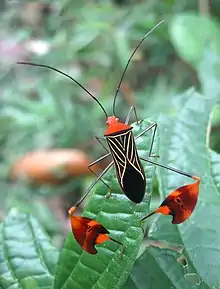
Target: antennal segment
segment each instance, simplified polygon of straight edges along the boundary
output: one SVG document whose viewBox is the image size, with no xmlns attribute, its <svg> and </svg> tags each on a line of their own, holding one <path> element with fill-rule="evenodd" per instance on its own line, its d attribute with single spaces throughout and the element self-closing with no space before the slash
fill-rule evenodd
<svg viewBox="0 0 220 289">
<path fill-rule="evenodd" d="M 106 111 L 102 105 L 97 98 L 90 93 L 87 89 L 76 80 L 74 78 L 67 74 L 53 67 L 46 65 L 34 63 L 28 62 L 24 62 L 20 61 L 16 63 L 18 64 L 27 65 L 41 67 L 50 69 L 63 75 L 67 77 L 77 84 L 80 87 L 89 95 L 97 102 L 103 111 L 106 117 L 107 120 L 108 116 L 108 115 Z"/>
<path fill-rule="evenodd" d="M 161 21 L 157 24 L 146 34 L 144 36 L 134 50 L 131 55 L 127 63 L 123 72 L 120 80 L 115 93 L 113 103 L 113 115 L 115 115 L 115 109 L 116 99 L 120 88 L 124 77 L 128 67 L 132 59 L 132 58 L 136 52 L 137 50 L 146 38 L 148 36 L 163 22 L 165 21 L 163 20 Z"/>
</svg>

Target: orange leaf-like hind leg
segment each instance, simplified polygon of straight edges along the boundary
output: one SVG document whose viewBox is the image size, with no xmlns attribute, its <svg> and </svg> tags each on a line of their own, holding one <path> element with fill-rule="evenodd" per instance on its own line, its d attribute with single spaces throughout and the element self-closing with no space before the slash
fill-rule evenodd
<svg viewBox="0 0 220 289">
<path fill-rule="evenodd" d="M 172 215 L 173 217 L 172 223 L 175 224 L 179 224 L 183 222 L 188 218 L 189 218 L 192 213 L 194 210 L 197 203 L 199 190 L 200 178 L 196 176 L 192 176 L 190 177 L 197 181 L 196 182 L 192 184 L 185 185 L 181 187 L 178 188 L 170 193 L 156 210 L 148 215 L 141 219 L 141 225 L 144 219 L 146 219 L 155 213 L 158 213 L 166 215 Z"/>
</svg>

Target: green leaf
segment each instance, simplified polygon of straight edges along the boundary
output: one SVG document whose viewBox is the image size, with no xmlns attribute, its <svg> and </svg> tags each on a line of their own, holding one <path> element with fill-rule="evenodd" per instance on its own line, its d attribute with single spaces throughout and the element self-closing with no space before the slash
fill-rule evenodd
<svg viewBox="0 0 220 289">
<path fill-rule="evenodd" d="M 120 249 L 118 245 L 112 242 L 106 242 L 102 245 L 97 246 L 98 251 L 97 255 L 91 255 L 83 251 L 76 242 L 71 232 L 70 233 L 61 252 L 60 259 L 58 263 L 55 281 L 55 289 L 68 288 L 80 289 L 84 288 L 99 289 L 97 288 L 113 289 L 121 288 L 130 273 L 141 244 L 143 236 L 140 226 L 140 218 L 148 212 L 149 202 L 149 197 L 152 191 L 152 183 L 155 169 L 152 165 L 143 163 L 145 169 L 147 181 L 146 196 L 143 202 L 137 205 L 133 204 L 121 191 L 119 187 L 114 173 L 110 173 L 105 177 L 105 181 L 109 184 L 113 190 L 112 196 L 108 199 L 104 198 L 108 191 L 105 185 L 100 182 L 97 186 L 95 191 L 89 202 L 86 210 L 83 215 L 95 219 L 108 229 L 111 237 L 123 243 L 125 247 L 122 260 L 119 255 Z M 147 157 L 152 135 L 150 131 L 143 136 L 136 140 L 139 156 Z M 134 133 L 135 135 L 149 125 L 149 122 L 143 121 L 140 126 L 134 125 Z M 156 154 L 156 147 L 154 147 L 154 154 Z"/>
<path fill-rule="evenodd" d="M 160 162 L 166 164 L 173 166 L 200 176 L 202 181 L 200 189 L 198 204 L 191 217 L 181 225 L 175 225 L 171 224 L 171 217 L 167 217 L 160 215 L 155 218 L 148 235 L 152 240 L 152 242 L 164 241 L 171 245 L 178 244 L 185 247 L 183 253 L 188 263 L 187 272 L 184 269 L 177 261 L 178 255 L 174 251 L 152 247 L 147 248 L 141 257 L 136 261 L 130 278 L 128 279 L 124 288 L 129 289 L 133 289 L 152 288 L 156 289 L 181 288 L 197 288 L 201 289 L 208 288 L 219 288 L 220 283 L 219 274 L 220 264 L 218 255 L 220 250 L 218 239 L 220 234 L 218 225 L 220 198 L 219 191 L 220 169 L 220 155 L 210 150 L 207 146 L 208 130 L 211 112 L 219 98 L 220 86 L 219 80 L 220 70 L 220 59 L 212 55 L 205 55 L 207 56 L 202 63 L 199 75 L 201 81 L 203 85 L 203 90 L 206 96 L 201 95 L 192 90 L 188 91 L 184 94 L 175 99 L 176 103 L 175 109 L 170 116 L 163 116 L 160 120 Z M 158 169 L 161 198 L 163 199 L 175 188 L 181 185 L 184 181 L 183 177 L 163 169 Z M 199 279 L 202 281 L 199 285 Z"/>
<path fill-rule="evenodd" d="M 188 13 L 179 14 L 173 18 L 170 24 L 169 29 L 171 40 L 178 54 L 186 61 L 197 67 L 199 67 L 204 55 L 206 49 L 208 48 L 212 50 L 213 52 L 218 53 L 220 52 L 220 40 L 218 36 L 220 33 L 220 29 L 217 23 L 213 19 L 198 14 Z"/>
<path fill-rule="evenodd" d="M 38 288 L 47 289 L 52 288 L 53 276 L 58 257 L 58 253 L 55 247 L 52 246 L 48 237 L 39 225 L 36 219 L 30 215 L 17 212 L 14 208 L 5 219 L 1 225 L 0 230 L 1 237 L 0 246 L 0 288 L 6 289 L 9 288 L 26 288 L 24 289 Z"/>
<path fill-rule="evenodd" d="M 211 153 L 212 167 L 211 165 L 213 180 L 217 189 L 218 189 L 218 193 L 220 194 L 220 154 L 219 154 L 214 151 L 210 151 Z"/>
<path fill-rule="evenodd" d="M 125 284 L 124 289 L 168 289 L 172 288 L 183 289 L 189 289 L 207 288 L 205 287 L 199 287 L 195 285 L 190 284 L 184 277 L 184 273 L 183 266 L 176 261 L 180 255 L 178 252 L 173 251 L 169 249 L 162 249 L 155 247 L 150 246 L 144 253 L 135 263 L 132 273 L 130 277 Z"/>
<path fill-rule="evenodd" d="M 143 255 L 136 261 L 131 275 L 128 279 L 124 287 L 126 289 L 139 289 L 146 288 L 144 289 L 152 288 L 150 284 L 154 284 L 154 289 L 161 288 L 166 289 L 173 288 L 173 287 L 182 289 L 195 288 L 199 289 L 206 288 L 213 288 L 203 283 L 199 286 L 190 284 L 184 277 L 183 267 L 176 261 L 180 254 L 174 251 L 161 249 L 154 247 L 150 247 L 145 250 Z M 174 244 L 183 244 L 178 228 L 178 227 L 171 224 L 169 218 L 165 218 L 164 216 L 160 215 L 154 223 L 149 234 L 150 237 L 161 241 L 162 239 Z M 214 182 L 218 185 L 220 178 L 220 155 L 213 151 L 211 151 L 211 157 L 213 177 Z M 191 263 L 189 263 L 190 269 L 192 272 L 196 270 Z M 148 284 L 148 288 L 146 284 Z"/>
<path fill-rule="evenodd" d="M 32 214 L 39 222 L 50 235 L 55 233 L 60 232 L 60 225 L 57 218 L 48 206 L 45 199 L 44 199 L 40 197 L 35 197 L 33 200 L 33 196 L 32 194 L 31 196 L 29 191 L 20 189 L 20 187 L 16 186 L 15 190 L 11 190 L 11 195 L 9 194 L 7 198 L 7 208 L 9 209 L 14 207 L 19 208 L 22 212 L 30 214 Z"/>
<path fill-rule="evenodd" d="M 126 32 L 124 29 L 119 29 L 114 31 L 116 32 L 113 34 L 113 38 L 115 43 L 117 56 L 118 56 L 118 61 L 121 62 L 121 66 L 124 67 L 125 67 L 130 56 L 131 52 L 129 48 L 128 41 L 128 37 L 127 39 L 126 34 L 127 30 Z"/>
<path fill-rule="evenodd" d="M 220 283 L 219 273 L 220 267 L 220 260 L 217 253 L 220 251 L 220 246 L 218 240 L 220 234 L 220 230 L 218 225 L 220 200 L 220 196 L 215 184 L 211 169 L 212 161 L 206 141 L 207 137 L 207 128 L 209 124 L 210 115 L 215 104 L 218 98 L 218 94 L 203 96 L 195 92 L 187 92 L 188 98 L 184 105 L 179 106 L 172 117 L 165 117 L 161 118 L 160 129 L 161 134 L 160 161 L 167 164 L 201 177 L 201 181 L 199 198 L 197 206 L 190 218 L 181 225 L 175 226 L 165 221 L 165 217 L 159 218 L 153 225 L 149 234 L 151 238 L 177 242 L 185 247 L 185 253 L 189 263 L 190 271 L 194 273 L 198 273 L 203 281 L 203 287 L 206 283 L 208 288 L 219 287 Z M 183 177 L 166 170 L 159 170 L 159 181 L 162 198 L 165 198 L 171 191 L 187 182 Z M 207 70 L 206 72 L 213 76 L 214 74 Z M 214 77 L 210 83 L 215 84 Z M 214 86 L 217 92 L 218 86 Z"/>
<path fill-rule="evenodd" d="M 190 90 L 177 98 L 175 111 L 169 116 L 160 117 L 160 162 L 199 176 L 201 177 L 201 183 L 198 203 L 195 210 L 189 219 L 182 224 L 174 226 L 171 222 L 171 217 L 160 215 L 156 217 L 150 229 L 148 236 L 153 242 L 160 241 L 168 243 L 170 245 L 178 244 L 185 247 L 183 253 L 188 263 L 187 272 L 184 269 L 177 261 L 178 255 L 176 251 L 152 247 L 147 248 L 143 254 L 135 263 L 130 279 L 128 279 L 124 288 L 129 289 L 138 289 L 147 288 L 160 289 L 179 288 L 183 289 L 193 288 L 204 289 L 219 288 L 220 284 L 219 272 L 220 268 L 219 254 L 220 250 L 219 239 L 220 231 L 218 223 L 219 218 L 220 194 L 219 186 L 220 176 L 220 155 L 210 150 L 207 145 L 208 136 L 211 112 L 219 98 L 220 86 L 219 80 L 220 68 L 220 58 L 209 55 L 202 64 L 199 76 L 206 96 L 201 95 L 192 90 Z M 160 187 L 161 200 L 163 199 L 174 189 L 189 181 L 184 177 L 163 169 L 158 169 L 158 176 Z"/>
<path fill-rule="evenodd" d="M 211 288 L 214 286 L 220 286 L 220 280 L 219 276 L 220 264 L 219 258 L 215 254 L 220 251 L 220 246 L 218 241 L 218 237 L 220 233 L 219 227 L 216 222 L 219 218 L 218 208 L 220 205 L 220 197 L 213 181 L 213 177 L 210 169 L 211 165 L 211 160 L 209 151 L 206 145 L 207 129 L 209 117 L 216 100 L 215 98 L 205 98 L 195 92 L 175 118 L 175 126 L 173 120 L 163 125 L 161 131 L 166 131 L 173 134 L 168 146 L 162 143 L 160 155 L 163 162 L 189 172 L 201 176 L 200 194 L 197 207 L 191 217 L 184 223 L 176 227 L 179 235 L 186 250 L 188 257 L 201 277 Z M 160 171 L 160 181 L 161 191 L 165 196 L 176 187 L 181 185 L 181 177 L 175 175 L 165 171 Z M 181 151 L 181 155 L 177 152 Z"/>
</svg>

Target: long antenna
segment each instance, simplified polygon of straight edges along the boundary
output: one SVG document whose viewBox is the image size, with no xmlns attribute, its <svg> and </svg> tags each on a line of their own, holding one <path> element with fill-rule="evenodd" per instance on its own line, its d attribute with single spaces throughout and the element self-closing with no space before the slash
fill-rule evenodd
<svg viewBox="0 0 220 289">
<path fill-rule="evenodd" d="M 163 20 L 161 21 L 157 24 L 146 34 L 144 36 L 134 50 L 131 55 L 127 63 L 123 72 L 120 80 L 115 93 L 113 103 L 113 115 L 115 115 L 115 109 L 116 99 L 120 88 L 124 77 L 128 67 L 130 63 L 132 58 L 142 43 L 146 38 L 148 36 L 163 22 L 165 21 Z"/>
<path fill-rule="evenodd" d="M 89 95 L 97 102 L 103 111 L 106 117 L 107 120 L 108 116 L 108 115 L 106 111 L 102 105 L 97 98 L 90 93 L 87 89 L 76 80 L 74 78 L 67 74 L 53 67 L 46 65 L 34 63 L 28 62 L 24 62 L 20 61 L 16 63 L 18 64 L 27 65 L 41 67 L 50 69 L 55 71 L 67 77 L 77 84 L 80 87 Z"/>
</svg>

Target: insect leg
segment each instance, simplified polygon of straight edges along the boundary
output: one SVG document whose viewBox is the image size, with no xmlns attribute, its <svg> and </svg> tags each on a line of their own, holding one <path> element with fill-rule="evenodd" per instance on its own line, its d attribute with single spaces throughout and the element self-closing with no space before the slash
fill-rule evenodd
<svg viewBox="0 0 220 289">
<path fill-rule="evenodd" d="M 105 137 L 98 137 L 96 136 L 95 138 L 108 153 L 108 154 L 105 155 L 101 157 L 95 161 L 90 164 L 89 164 L 88 168 L 97 178 L 98 176 L 98 179 L 102 181 L 102 183 L 106 185 L 109 189 L 110 191 L 106 196 L 106 197 L 110 197 L 111 195 L 111 187 L 101 178 L 103 177 L 100 177 L 90 168 L 94 165 L 111 155 L 108 150 L 105 146 L 101 140 L 105 139 Z M 113 164 L 112 162 L 111 164 Z"/>
<path fill-rule="evenodd" d="M 88 195 L 98 181 L 101 180 L 101 179 L 106 172 L 110 169 L 113 164 L 113 160 L 103 171 L 97 178 L 89 187 L 86 191 L 84 195 L 78 200 L 74 206 L 74 207 L 78 207 L 84 200 Z"/>
<path fill-rule="evenodd" d="M 159 157 L 159 155 L 153 155 L 151 154 L 152 152 L 154 141 L 156 133 L 157 128 L 157 124 L 155 121 L 155 124 L 154 122 L 152 126 L 153 130 L 153 135 L 151 141 L 150 149 L 149 154 L 148 156 L 151 157 Z"/>
<path fill-rule="evenodd" d="M 138 126 L 140 123 L 138 119 L 136 108 L 134 106 L 134 112 Z"/>
<path fill-rule="evenodd" d="M 130 108 L 126 118 L 125 120 L 125 124 L 128 124 L 130 120 L 132 113 L 133 109 L 134 111 L 134 112 L 137 124 L 139 124 L 139 120 L 138 119 L 136 110 L 135 106 L 131 106 L 131 108 Z"/>
<path fill-rule="evenodd" d="M 90 167 L 101 161 L 111 155 L 111 153 L 109 153 L 105 155 L 96 160 L 90 164 L 89 163 L 89 167 Z"/>
<path fill-rule="evenodd" d="M 198 180 L 198 177 L 192 175 L 177 169 L 169 166 L 157 163 L 151 160 L 140 157 L 141 160 L 148 162 L 157 166 L 162 167 L 166 169 L 170 170 L 179 174 L 182 175 L 186 176 L 195 180 Z"/>
<path fill-rule="evenodd" d="M 155 214 L 155 211 L 151 213 L 144 217 L 140 220 L 140 225 L 143 235 L 145 234 L 144 221 L 144 220 L 154 214 Z"/>
<path fill-rule="evenodd" d="M 142 135 L 148 131 L 153 128 L 153 135 L 151 141 L 150 149 L 149 153 L 149 157 L 160 157 L 157 155 L 153 155 L 151 154 L 152 152 L 154 141 L 156 133 L 157 127 L 158 124 L 155 122 L 143 130 L 140 134 L 135 137 L 135 139 L 137 139 L 142 136 Z"/>
<path fill-rule="evenodd" d="M 96 139 L 101 145 L 105 150 L 105 151 L 109 152 L 109 151 L 101 140 L 105 139 L 105 137 L 99 137 L 95 136 Z"/>
<path fill-rule="evenodd" d="M 104 159 L 111 155 L 112 154 L 108 152 L 108 150 L 105 146 L 101 141 L 101 139 L 106 139 L 103 137 L 95 137 L 96 139 L 108 153 L 108 154 L 105 155 L 101 157 L 95 161 L 90 164 L 89 163 L 88 169 L 97 177 L 99 176 L 90 168 L 93 166 Z M 107 184 L 101 179 L 100 180 L 111 190 L 110 186 Z"/>
<path fill-rule="evenodd" d="M 91 167 L 95 164 L 100 161 L 100 159 L 103 159 L 103 157 L 99 159 L 92 163 L 88 166 L 88 168 L 97 178 L 100 176 L 97 175 L 95 171 L 93 171 Z M 111 191 L 111 188 L 101 177 L 100 179 L 104 185 L 105 184 Z"/>
</svg>

